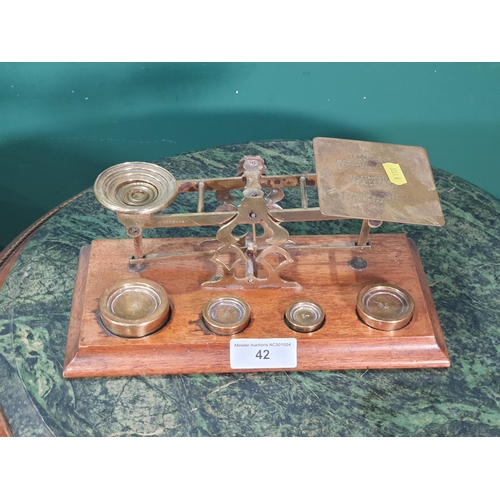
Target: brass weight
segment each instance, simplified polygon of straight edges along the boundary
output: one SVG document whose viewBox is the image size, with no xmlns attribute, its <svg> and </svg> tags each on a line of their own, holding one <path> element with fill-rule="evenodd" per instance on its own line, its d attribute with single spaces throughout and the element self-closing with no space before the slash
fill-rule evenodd
<svg viewBox="0 0 500 500">
<path fill-rule="evenodd" d="M 220 335 L 231 335 L 239 333 L 245 329 L 250 320 L 250 307 L 245 300 L 232 296 L 215 297 L 208 301 L 205 306 L 202 314 L 204 323 L 209 330 Z"/>
<path fill-rule="evenodd" d="M 398 330 L 408 325 L 412 318 L 414 311 L 414 301 L 410 294 L 405 290 L 399 287 L 391 285 L 368 285 L 359 292 L 357 299 L 357 311 L 360 318 L 366 325 L 379 330 L 390 331 Z"/>
<path fill-rule="evenodd" d="M 110 332 L 121 337 L 134 338 L 143 337 L 155 332 L 165 324 L 170 314 L 169 298 L 165 290 L 156 282 L 142 278 L 133 278 L 113 283 L 99 298 L 99 311 L 102 323 Z"/>
<path fill-rule="evenodd" d="M 311 333 L 321 328 L 325 321 L 325 314 L 322 307 L 317 303 L 309 301 L 297 301 L 290 304 L 287 308 L 285 314 L 285 323 L 292 329 L 298 332 L 305 333 Z"/>
</svg>

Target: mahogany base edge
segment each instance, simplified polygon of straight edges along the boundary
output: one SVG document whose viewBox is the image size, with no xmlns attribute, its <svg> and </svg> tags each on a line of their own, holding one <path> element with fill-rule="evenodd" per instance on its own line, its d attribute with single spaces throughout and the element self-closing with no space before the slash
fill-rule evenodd
<svg viewBox="0 0 500 500">
<path fill-rule="evenodd" d="M 108 276 L 97 275 L 94 248 L 99 249 L 100 241 L 94 241 L 91 247 L 84 247 L 81 253 L 74 294 L 63 374 L 65 378 L 237 372 L 424 368 L 444 368 L 450 366 L 450 360 L 428 283 L 414 242 L 403 235 L 380 235 L 372 235 L 372 250 L 366 254 L 372 276 L 389 276 L 387 281 L 412 291 L 418 316 L 408 326 L 397 332 L 379 332 L 361 324 L 350 308 L 340 314 L 345 316 L 341 331 L 332 327 L 327 321 L 321 331 L 310 334 L 301 334 L 285 328 L 283 333 L 282 315 L 273 321 L 268 312 L 265 328 L 259 328 L 259 317 L 252 323 L 248 333 L 225 337 L 209 334 L 199 320 L 199 306 L 193 302 L 190 321 L 185 321 L 185 327 L 179 329 L 181 313 L 156 334 L 142 339 L 122 339 L 105 332 L 97 318 L 95 306 L 99 296 L 89 296 L 93 280 L 104 280 L 103 288 L 124 277 L 124 272 L 110 270 Z M 297 367 L 290 369 L 262 369 L 232 370 L 229 361 L 229 343 L 231 338 L 274 338 L 297 338 Z M 179 301 L 176 291 L 187 279 L 184 274 L 190 272 L 180 265 L 178 276 L 156 263 L 144 276 L 159 281 L 167 290 L 175 306 Z M 252 314 L 270 307 L 279 309 L 281 301 L 269 306 L 270 297 L 286 293 L 280 290 L 259 289 L 241 292 L 252 297 Z M 370 275 L 348 270 L 343 267 L 336 275 L 343 285 L 351 279 L 353 284 L 347 288 L 354 298 L 358 290 L 372 280 Z M 176 250 L 184 245 L 187 252 L 203 240 L 195 238 L 148 240 L 153 245 L 177 245 Z M 349 236 L 303 236 L 294 238 L 298 244 L 343 241 Z M 112 240 L 118 260 L 130 250 L 131 240 Z M 355 249 L 343 250 L 328 250 L 336 253 L 335 260 L 343 262 L 363 252 Z M 332 301 L 339 293 L 334 282 L 329 287 L 320 289 L 317 295 L 327 301 L 330 288 Z M 328 270 L 313 262 L 307 270 L 327 274 Z M 393 271 L 388 263 L 390 251 L 399 259 Z M 314 284 L 303 286 L 308 295 L 315 294 Z M 301 263 L 297 259 L 295 272 L 301 273 Z M 225 294 L 227 290 L 210 290 L 212 294 Z M 304 252 L 304 260 L 317 258 Z M 197 259 L 193 266 L 206 266 Z M 346 289 L 342 289 L 342 297 L 346 296 Z"/>
</svg>

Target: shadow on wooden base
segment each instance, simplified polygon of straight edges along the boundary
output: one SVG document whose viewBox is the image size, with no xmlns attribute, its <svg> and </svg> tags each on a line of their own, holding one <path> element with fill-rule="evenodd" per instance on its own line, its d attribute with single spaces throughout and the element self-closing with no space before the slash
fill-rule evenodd
<svg viewBox="0 0 500 500">
<path fill-rule="evenodd" d="M 86 377 L 205 373 L 266 370 L 235 370 L 230 367 L 230 339 L 265 339 L 272 338 L 297 339 L 297 366 L 286 370 L 384 369 L 393 368 L 443 368 L 451 364 L 431 294 L 415 244 L 404 235 L 373 234 L 370 239 L 372 249 L 364 250 L 353 247 L 335 248 L 302 248 L 289 251 L 295 261 L 283 270 L 282 278 L 300 283 L 301 289 L 268 288 L 248 289 L 201 288 L 201 284 L 211 279 L 219 270 L 206 254 L 191 254 L 202 249 L 200 238 L 146 239 L 144 243 L 146 253 L 192 253 L 152 263 L 140 275 L 131 273 L 128 268 L 128 259 L 132 252 L 132 240 L 97 240 L 82 249 L 74 294 L 63 374 L 65 378 Z M 164 287 L 170 298 L 172 313 L 166 325 L 156 333 L 143 338 L 130 339 L 118 337 L 107 332 L 99 321 L 98 298 L 112 283 L 136 276 L 152 280 Z M 409 324 L 402 329 L 386 332 L 370 328 L 359 319 L 356 312 L 356 299 L 359 291 L 367 285 L 376 283 L 399 286 L 409 292 L 415 302 L 415 312 Z M 251 307 L 251 320 L 245 330 L 237 335 L 223 336 L 210 333 L 203 323 L 201 315 L 207 300 L 229 293 L 246 301 Z M 288 304 L 298 300 L 308 300 L 321 304 L 326 317 L 323 327 L 311 334 L 292 331 L 283 320 Z M 337 244 L 356 241 L 357 236 L 349 235 L 329 236 L 292 236 L 295 245 Z M 347 262 L 359 255 L 368 263 L 364 270 L 352 270 Z"/>
</svg>

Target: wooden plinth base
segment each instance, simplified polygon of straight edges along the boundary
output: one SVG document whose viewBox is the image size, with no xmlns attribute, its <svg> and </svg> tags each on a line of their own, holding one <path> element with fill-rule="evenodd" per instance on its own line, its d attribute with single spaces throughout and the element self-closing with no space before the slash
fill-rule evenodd
<svg viewBox="0 0 500 500">
<path fill-rule="evenodd" d="M 445 342 L 421 262 L 415 244 L 404 235 L 373 234 L 370 238 L 371 250 L 302 248 L 290 251 L 295 262 L 283 269 L 282 278 L 302 284 L 302 289 L 267 288 L 253 289 L 225 289 L 201 288 L 201 284 L 211 279 L 219 270 L 206 254 L 178 256 L 150 264 L 140 276 L 155 281 L 164 287 L 171 299 L 172 313 L 168 322 L 159 332 L 140 339 L 120 338 L 105 331 L 98 318 L 98 301 L 101 294 L 114 282 L 139 275 L 128 270 L 128 259 L 133 249 L 131 240 L 102 240 L 82 249 L 75 287 L 63 375 L 67 378 L 82 377 L 204 373 L 215 373 L 258 370 L 233 370 L 230 366 L 230 339 L 297 338 L 297 370 L 375 369 L 448 367 L 450 362 Z M 415 303 L 415 313 L 408 326 L 393 332 L 385 332 L 373 329 L 361 322 L 356 313 L 357 293 L 368 284 L 387 284 L 402 287 L 411 294 Z M 229 293 L 246 300 L 251 308 L 251 322 L 243 332 L 229 337 L 212 334 L 206 329 L 201 318 L 203 308 L 208 299 Z M 284 314 L 288 305 L 296 300 L 311 300 L 321 305 L 326 315 L 325 325 L 315 332 L 306 334 L 293 331 L 284 322 Z M 144 244 L 146 253 L 186 253 L 204 249 L 199 238 L 145 239 Z M 357 240 L 355 235 L 335 236 L 293 236 L 295 245 L 337 244 Z M 348 263 L 355 256 L 362 256 L 369 264 L 363 271 L 349 269 Z"/>
</svg>

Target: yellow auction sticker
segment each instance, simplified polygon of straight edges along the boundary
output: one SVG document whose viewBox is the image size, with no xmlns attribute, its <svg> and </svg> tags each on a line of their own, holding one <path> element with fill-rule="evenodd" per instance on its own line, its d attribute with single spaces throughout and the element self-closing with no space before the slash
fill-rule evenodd
<svg viewBox="0 0 500 500">
<path fill-rule="evenodd" d="M 393 163 L 387 162 L 382 164 L 389 179 L 391 183 L 398 185 L 402 185 L 408 183 L 402 171 L 401 166 L 397 163 Z"/>
</svg>

